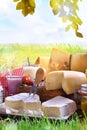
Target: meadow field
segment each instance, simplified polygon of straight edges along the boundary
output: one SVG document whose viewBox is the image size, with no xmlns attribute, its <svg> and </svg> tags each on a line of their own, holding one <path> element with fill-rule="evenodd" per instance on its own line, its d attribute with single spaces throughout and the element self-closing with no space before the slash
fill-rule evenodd
<svg viewBox="0 0 87 130">
<path fill-rule="evenodd" d="M 35 44 L 19 44 L 15 43 L 17 44 L 7 44 L 5 45 L 1 44 L 0 47 L 0 72 L 6 71 L 8 69 L 12 69 L 23 66 L 28 64 L 27 58 L 29 58 L 31 64 L 35 64 L 34 63 L 38 56 L 50 56 L 52 48 L 59 48 L 61 50 L 71 53 L 79 53 L 86 52 L 82 46 L 78 45 L 62 44 L 49 44 L 45 45 L 37 44 L 33 45 Z"/>
</svg>

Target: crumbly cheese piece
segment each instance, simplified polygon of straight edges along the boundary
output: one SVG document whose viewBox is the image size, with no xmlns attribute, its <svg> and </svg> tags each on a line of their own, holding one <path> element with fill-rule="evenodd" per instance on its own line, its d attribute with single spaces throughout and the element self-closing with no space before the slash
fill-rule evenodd
<svg viewBox="0 0 87 130">
<path fill-rule="evenodd" d="M 62 80 L 64 76 L 64 73 L 61 71 L 51 71 L 53 72 L 49 72 L 46 77 L 46 90 L 53 90 L 60 89 L 62 86 Z"/>
<path fill-rule="evenodd" d="M 42 109 L 45 116 L 52 117 L 56 117 L 63 118 L 69 116 L 75 112 L 77 108 L 76 105 L 75 101 L 72 100 L 61 96 L 57 96 L 57 97 L 51 99 L 47 101 L 42 103 Z"/>
</svg>

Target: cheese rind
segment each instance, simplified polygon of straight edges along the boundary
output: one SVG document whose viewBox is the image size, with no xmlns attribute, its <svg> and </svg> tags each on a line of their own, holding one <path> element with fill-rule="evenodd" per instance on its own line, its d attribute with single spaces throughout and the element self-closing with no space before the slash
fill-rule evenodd
<svg viewBox="0 0 87 130">
<path fill-rule="evenodd" d="M 47 101 L 42 103 L 42 109 L 45 116 L 52 117 L 57 117 L 61 118 L 69 116 L 74 113 L 77 109 L 75 101 L 72 100 L 61 96 L 57 96 L 57 97 L 51 99 Z"/>
</svg>

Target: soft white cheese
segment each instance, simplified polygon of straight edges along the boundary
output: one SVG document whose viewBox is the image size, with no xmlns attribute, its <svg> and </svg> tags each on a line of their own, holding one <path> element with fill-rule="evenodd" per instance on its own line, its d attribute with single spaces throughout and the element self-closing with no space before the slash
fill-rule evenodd
<svg viewBox="0 0 87 130">
<path fill-rule="evenodd" d="M 56 117 L 63 118 L 69 116 L 75 112 L 77 108 L 76 105 L 75 101 L 72 100 L 61 96 L 58 96 L 42 103 L 42 109 L 45 116 L 52 117 Z"/>
</svg>

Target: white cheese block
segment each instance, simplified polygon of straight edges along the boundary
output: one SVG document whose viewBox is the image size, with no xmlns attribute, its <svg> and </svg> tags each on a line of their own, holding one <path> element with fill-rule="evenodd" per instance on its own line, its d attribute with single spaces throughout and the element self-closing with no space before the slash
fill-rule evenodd
<svg viewBox="0 0 87 130">
<path fill-rule="evenodd" d="M 64 76 L 64 73 L 61 71 L 51 71 L 53 72 L 49 72 L 46 77 L 46 90 L 53 90 L 60 89 L 62 86 L 62 80 Z"/>
<path fill-rule="evenodd" d="M 6 97 L 5 100 L 5 105 L 9 107 L 17 109 L 15 108 L 22 108 L 22 106 L 23 100 L 22 102 L 23 99 L 28 97 L 29 94 L 27 93 L 21 93 L 19 94 L 18 94 Z"/>
<path fill-rule="evenodd" d="M 33 97 L 33 94 L 29 95 L 29 93 L 19 93 L 21 94 L 12 95 L 14 96 L 9 96 L 5 98 L 5 105 L 12 108 L 17 109 L 21 108 L 26 109 L 31 109 L 29 110 L 33 109 L 31 110 L 35 109 L 38 110 L 36 109 L 40 109 L 41 105 L 40 106 L 41 103 L 40 102 L 39 95 L 35 94 Z M 36 107 L 35 105 L 36 103 Z"/>
<path fill-rule="evenodd" d="M 62 86 L 63 90 L 67 93 L 65 94 L 71 94 L 75 93 L 78 88 L 79 88 L 81 84 L 87 83 L 87 79 L 85 73 L 77 71 L 63 71 L 64 73 L 64 77 L 62 81 Z"/>
<path fill-rule="evenodd" d="M 75 101 L 72 100 L 61 96 L 57 96 L 57 97 L 51 99 L 47 101 L 42 103 L 42 108 L 44 115 L 44 116 L 53 117 L 63 118 L 66 117 L 64 118 L 68 117 L 74 113 L 77 109 Z"/>
<path fill-rule="evenodd" d="M 41 102 L 39 98 L 40 97 L 36 95 L 32 96 L 34 95 L 30 95 L 29 97 L 28 95 L 28 98 L 23 99 L 23 108 L 26 110 L 41 110 Z"/>
</svg>

